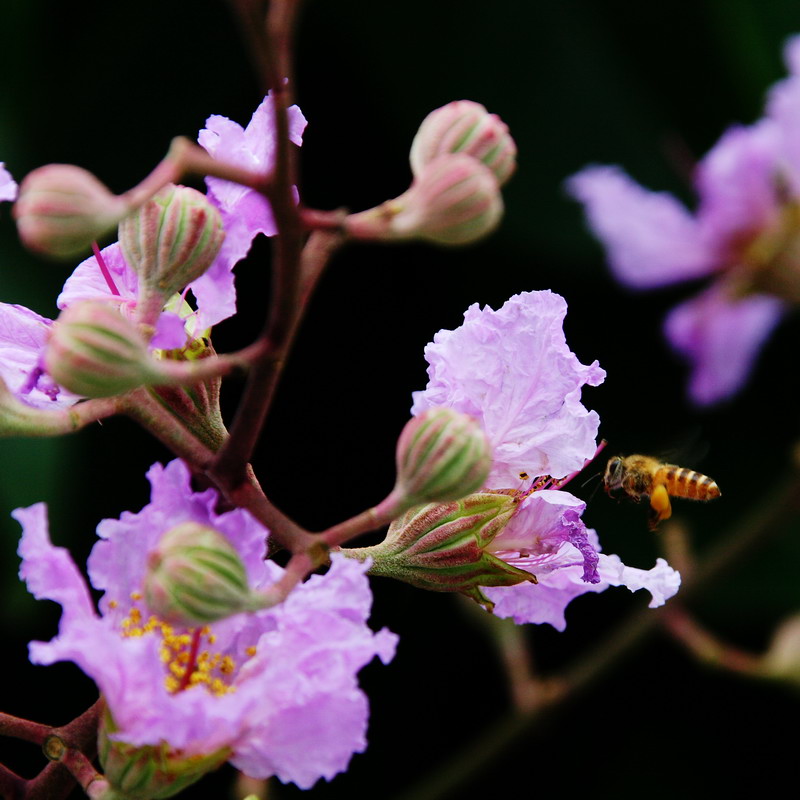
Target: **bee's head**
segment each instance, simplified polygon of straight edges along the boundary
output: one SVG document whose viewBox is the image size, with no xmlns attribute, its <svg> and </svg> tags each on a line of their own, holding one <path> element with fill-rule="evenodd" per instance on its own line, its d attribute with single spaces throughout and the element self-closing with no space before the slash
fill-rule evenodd
<svg viewBox="0 0 800 800">
<path fill-rule="evenodd" d="M 609 459 L 604 475 L 604 486 L 607 493 L 610 494 L 614 491 L 621 488 L 624 475 L 624 459 L 620 456 L 616 456 Z"/>
</svg>

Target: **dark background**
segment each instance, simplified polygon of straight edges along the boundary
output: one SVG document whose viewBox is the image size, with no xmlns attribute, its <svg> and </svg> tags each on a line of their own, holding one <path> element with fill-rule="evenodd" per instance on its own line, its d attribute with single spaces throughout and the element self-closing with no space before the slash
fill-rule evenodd
<svg viewBox="0 0 800 800">
<path fill-rule="evenodd" d="M 363 246 L 342 251 L 323 280 L 295 348 L 255 465 L 272 500 L 311 529 L 320 529 L 376 503 L 392 486 L 394 441 L 408 415 L 410 392 L 426 384 L 423 348 L 439 328 L 454 328 L 473 301 L 498 307 L 515 292 L 549 288 L 567 297 L 567 339 L 583 363 L 598 359 L 608 372 L 606 384 L 584 392 L 584 403 L 600 413 L 610 452 L 663 452 L 716 478 L 725 496 L 710 506 L 677 505 L 700 555 L 723 543 L 733 527 L 758 507 L 789 466 L 798 432 L 797 397 L 788 387 L 796 366 L 797 321 L 784 322 L 765 350 L 745 391 L 724 406 L 698 412 L 684 401 L 685 370 L 663 344 L 659 326 L 663 313 L 697 286 L 633 295 L 610 280 L 600 251 L 562 187 L 565 178 L 589 162 L 622 164 L 647 187 L 672 191 L 691 203 L 688 171 L 730 123 L 758 118 L 767 86 L 784 76 L 780 46 L 800 25 L 800 8 L 789 0 L 666 0 L 654 7 L 630 0 L 543 0 L 538 3 L 411 0 L 396 4 L 308 0 L 298 42 L 297 97 L 309 123 L 302 152 L 302 197 L 312 207 L 365 209 L 404 191 L 410 178 L 406 155 L 417 125 L 430 110 L 455 98 L 480 101 L 508 123 L 520 149 L 518 172 L 504 192 L 508 210 L 498 234 L 470 250 Z M 41 163 L 70 162 L 89 168 L 117 192 L 137 183 L 162 156 L 174 134 L 194 135 L 212 112 L 246 124 L 261 95 L 227 4 L 181 0 L 127 4 L 4 0 L 0 54 L 0 157 L 18 179 Z M 522 787 L 526 796 L 583 789 L 597 797 L 701 796 L 795 779 L 797 696 L 787 688 L 752 682 L 701 667 L 663 634 L 656 636 L 537 732 L 521 737 L 453 797 L 497 796 Z M 496 723 L 510 707 L 504 675 L 490 641 L 455 599 L 375 580 L 374 622 L 402 635 L 397 657 L 389 667 L 371 666 L 361 674 L 371 700 L 370 746 L 345 775 L 312 790 L 320 798 L 394 797 L 411 789 Z M 62 725 L 93 701 L 93 685 L 71 665 L 35 669 L 26 663 L 26 642 L 54 635 L 59 611 L 28 596 L 16 578 L 18 526 L 6 516 L 13 508 L 46 499 L 55 541 L 69 546 L 83 564 L 98 521 L 147 502 L 146 467 L 169 456 L 127 420 L 111 420 L 66 440 L 0 442 L 0 595 L 6 668 L 0 710 Z M 742 648 L 762 650 L 775 624 L 800 608 L 797 523 L 772 537 L 690 605 L 705 624 Z M 646 600 L 619 589 L 580 598 L 569 607 L 567 632 L 526 629 L 545 675 L 581 659 Z M 38 261 L 15 242 L 7 204 L 0 209 L 0 297 L 54 317 L 56 296 L 71 268 Z M 659 552 L 660 538 L 646 532 L 643 509 L 614 504 L 600 492 L 591 497 L 584 520 L 599 531 L 605 548 L 635 566 L 650 567 Z M 242 312 L 214 333 L 218 350 L 244 345 L 255 333 L 268 300 L 268 248 L 262 243 L 238 270 Z M 0 741 L 0 761 L 29 776 L 44 762 L 33 746 Z M 231 773 L 223 770 L 183 796 L 225 798 Z M 237 388 L 228 388 L 225 411 L 231 413 Z M 280 786 L 275 796 L 294 797 L 298 791 Z M 589 499 L 595 482 L 575 492 Z"/>
</svg>

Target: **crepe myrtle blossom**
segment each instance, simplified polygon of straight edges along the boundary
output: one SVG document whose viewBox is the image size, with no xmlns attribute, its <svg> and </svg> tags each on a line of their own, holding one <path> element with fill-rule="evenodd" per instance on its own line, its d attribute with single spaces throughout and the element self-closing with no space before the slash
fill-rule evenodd
<svg viewBox="0 0 800 800">
<path fill-rule="evenodd" d="M 346 768 L 353 753 L 364 751 L 369 702 L 357 684 L 356 673 L 376 655 L 386 664 L 393 656 L 398 637 L 384 629 L 374 634 L 366 624 L 372 602 L 364 564 L 335 555 L 327 574 L 311 576 L 276 607 L 250 614 L 239 614 L 193 631 L 172 627 L 152 616 L 142 594 L 148 557 L 165 531 L 188 522 L 209 526 L 226 536 L 241 558 L 253 588 L 266 587 L 281 578 L 282 568 L 264 559 L 266 531 L 242 508 L 216 515 L 216 491 L 192 492 L 187 466 L 178 460 L 150 468 L 151 500 L 140 512 L 102 521 L 87 566 L 92 586 L 103 593 L 97 614 L 86 583 L 66 550 L 50 543 L 44 503 L 13 512 L 23 529 L 19 552 L 22 558 L 21 575 L 36 598 L 58 601 L 63 610 L 58 636 L 49 642 L 31 642 L 30 659 L 39 665 L 72 660 L 97 683 L 107 703 L 115 731 L 110 738 L 135 746 L 164 745 L 188 758 L 228 749 L 230 762 L 247 774 L 261 779 L 273 775 L 307 789 L 320 777 L 329 779 Z M 186 659 L 192 635 L 200 640 L 192 681 L 186 681 Z"/>
<path fill-rule="evenodd" d="M 691 363 L 689 395 L 698 405 L 721 401 L 741 389 L 763 344 L 786 311 L 800 302 L 800 61 L 800 36 L 788 41 L 784 54 L 791 76 L 775 85 L 769 95 L 764 118 L 751 125 L 730 127 L 699 164 L 693 177 L 699 200 L 693 214 L 670 194 L 651 192 L 638 185 L 618 167 L 592 166 L 573 176 L 566 184 L 570 193 L 584 204 L 590 228 L 605 246 L 612 271 L 621 282 L 639 290 L 698 278 L 713 277 L 712 283 L 697 296 L 676 307 L 664 321 L 667 340 Z"/>
<path fill-rule="evenodd" d="M 511 586 L 486 587 L 482 590 L 499 616 L 511 617 L 517 622 L 549 623 L 560 630 L 565 626 L 564 609 L 573 598 L 588 591 L 599 592 L 611 586 L 624 585 L 633 591 L 645 587 L 652 595 L 651 608 L 660 605 L 678 590 L 680 576 L 661 559 L 648 571 L 625 567 L 618 557 L 602 555 L 595 532 L 587 529 L 581 518 L 586 504 L 557 486 L 595 455 L 599 416 L 581 405 L 581 387 L 600 385 L 606 375 L 596 362 L 584 366 L 569 349 L 562 329 L 567 306 L 562 297 L 549 291 L 518 293 L 497 310 L 473 305 L 465 312 L 463 325 L 454 330 L 441 330 L 425 350 L 429 379 L 426 389 L 414 393 L 413 415 L 433 406 L 447 406 L 475 417 L 481 424 L 492 447 L 494 462 L 484 491 L 512 494 L 519 502 L 509 522 L 485 549 L 508 564 L 535 575 L 539 583 L 525 581 Z"/>
</svg>

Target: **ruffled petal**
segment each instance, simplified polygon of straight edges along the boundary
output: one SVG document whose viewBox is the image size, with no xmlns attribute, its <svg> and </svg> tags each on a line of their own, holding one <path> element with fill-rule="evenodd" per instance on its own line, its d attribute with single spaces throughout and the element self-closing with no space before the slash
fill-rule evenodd
<svg viewBox="0 0 800 800">
<path fill-rule="evenodd" d="M 311 696 L 306 702 L 282 709 L 271 717 L 268 725 L 260 726 L 238 747 L 231 761 L 236 767 L 252 777 L 266 778 L 276 775 L 283 783 L 294 782 L 300 789 L 310 789 L 319 778 L 330 780 L 339 773 L 345 771 L 353 754 L 363 752 L 367 744 L 365 735 L 368 715 L 368 702 L 361 691 L 351 690 L 344 693 L 322 693 Z"/>
<path fill-rule="evenodd" d="M 588 583 L 583 580 L 583 568 L 578 563 L 539 576 L 537 584 L 523 583 L 510 587 L 484 588 L 484 592 L 495 605 L 493 614 L 502 618 L 512 618 L 516 624 L 551 624 L 556 630 L 563 631 L 566 627 L 565 609 L 573 599 L 588 592 L 602 592 L 609 586 L 606 582 Z"/>
<path fill-rule="evenodd" d="M 278 232 L 270 205 L 262 195 L 249 188 L 210 176 L 206 180 L 210 202 L 218 207 L 222 216 L 226 237 L 219 254 L 206 274 L 192 284 L 191 289 L 197 301 L 201 327 L 209 327 L 234 314 L 236 309 L 234 283 L 231 271 L 237 262 L 245 258 L 256 235 L 262 233 L 272 237 Z M 274 167 L 276 139 L 273 99 L 268 95 L 257 108 L 248 126 L 243 129 L 238 123 L 217 114 L 207 119 L 205 128 L 199 132 L 198 142 L 214 157 L 256 172 L 267 173 Z M 306 121 L 298 107 L 292 106 L 287 111 L 290 140 L 300 146 Z"/>
<path fill-rule="evenodd" d="M 62 624 L 67 624 L 75 620 L 98 619 L 84 579 L 67 550 L 52 545 L 49 535 L 46 504 L 39 503 L 26 508 L 19 508 L 12 512 L 12 517 L 21 524 L 23 531 L 18 550 L 21 560 L 20 577 L 26 584 L 31 594 L 38 599 L 47 599 L 59 603 L 63 609 Z"/>
<path fill-rule="evenodd" d="M 601 554 L 598 569 L 601 578 L 607 585 L 616 586 L 626 586 L 632 593 L 641 589 L 645 589 L 653 596 L 648 606 L 653 609 L 660 606 L 677 593 L 681 583 L 680 573 L 675 570 L 662 558 L 657 559 L 655 566 L 649 570 L 645 570 L 626 566 L 622 563 L 618 556 Z"/>
<path fill-rule="evenodd" d="M 631 287 L 639 289 L 665 285 L 708 275 L 719 266 L 720 254 L 698 221 L 670 194 L 647 191 L 625 174 L 618 166 L 593 166 L 585 169 L 568 180 L 567 189 L 572 196 L 584 204 L 590 228 L 606 249 L 609 264 L 617 279 Z"/>
<path fill-rule="evenodd" d="M 739 126 L 729 129 L 698 165 L 696 181 L 701 200 L 698 212 L 698 221 L 719 253 L 729 252 L 739 242 L 746 240 L 747 236 L 773 223 L 779 213 L 778 170 L 780 162 L 780 137 L 776 124 L 770 120 L 764 120 L 750 127 Z"/>
<path fill-rule="evenodd" d="M 496 488 L 518 485 L 520 473 L 561 477 L 579 468 L 594 454 L 599 418 L 594 412 L 587 411 L 579 401 L 582 385 L 597 386 L 606 375 L 596 362 L 585 367 L 568 348 L 562 327 L 567 308 L 564 298 L 547 291 L 516 294 L 497 311 L 472 305 L 464 315 L 464 323 L 454 331 L 440 330 L 425 350 L 429 379 L 426 390 L 414 393 L 413 415 L 435 406 L 448 406 L 477 418 L 492 445 L 494 463 L 486 485 Z"/>
<path fill-rule="evenodd" d="M 731 298 L 724 284 L 716 284 L 698 296 L 674 308 L 665 320 L 665 333 L 672 346 L 691 363 L 689 395 L 697 404 L 704 405 L 724 400 L 743 387 L 758 352 L 780 319 L 786 308 L 782 301 L 772 296 L 756 295 L 743 298 Z"/>
</svg>

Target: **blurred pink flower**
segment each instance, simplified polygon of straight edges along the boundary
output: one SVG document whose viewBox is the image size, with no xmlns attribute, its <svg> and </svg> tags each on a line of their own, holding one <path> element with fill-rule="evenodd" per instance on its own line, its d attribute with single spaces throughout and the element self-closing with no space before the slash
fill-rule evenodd
<svg viewBox="0 0 800 800">
<path fill-rule="evenodd" d="M 634 182 L 618 167 L 592 166 L 571 177 L 566 185 L 570 193 L 584 204 L 590 228 L 605 246 L 611 270 L 621 282 L 640 290 L 698 278 L 713 277 L 713 284 L 700 295 L 674 308 L 664 324 L 668 341 L 691 363 L 690 396 L 697 404 L 710 404 L 726 398 L 743 388 L 759 350 L 789 306 L 800 302 L 800 59 L 800 36 L 787 42 L 785 57 L 791 75 L 771 89 L 764 118 L 749 126 L 735 126 L 728 130 L 697 166 L 694 181 L 698 196 L 697 210 L 692 214 L 670 194 L 650 192 Z"/>
</svg>

